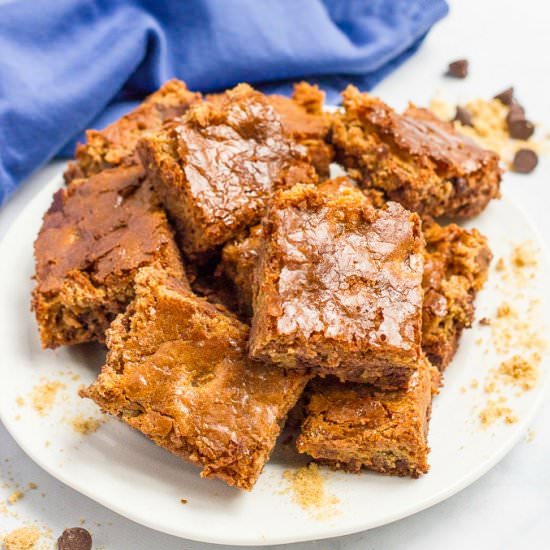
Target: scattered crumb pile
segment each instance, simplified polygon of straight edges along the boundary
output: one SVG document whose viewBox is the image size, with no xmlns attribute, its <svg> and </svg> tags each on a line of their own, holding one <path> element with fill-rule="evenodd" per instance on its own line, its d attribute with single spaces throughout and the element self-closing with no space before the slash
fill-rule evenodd
<svg viewBox="0 0 550 550">
<path fill-rule="evenodd" d="M 29 550 L 34 549 L 41 536 L 40 531 L 34 527 L 23 527 L 14 530 L 4 536 L 3 543 L 3 548 L 6 550 Z"/>
<path fill-rule="evenodd" d="M 71 424 L 75 432 L 79 433 L 83 435 L 87 435 L 96 431 L 105 421 L 104 419 L 91 417 L 93 416 L 85 417 L 80 414 L 75 417 L 71 420 Z"/>
<path fill-rule="evenodd" d="M 510 390 L 515 392 L 516 398 L 536 387 L 539 376 L 540 365 L 547 346 L 539 320 L 540 300 L 528 297 L 529 288 L 536 276 L 537 254 L 532 243 L 526 242 L 513 248 L 508 261 L 501 257 L 496 264 L 495 269 L 498 280 L 497 288 L 506 299 L 500 303 L 493 317 L 480 324 L 489 328 L 486 344 L 496 353 L 498 359 L 497 364 L 490 368 L 481 386 L 486 400 L 479 413 L 480 423 L 485 427 L 492 425 L 497 419 L 509 424 L 517 422 L 518 418 L 508 403 Z M 480 384 L 473 379 L 469 387 L 474 388 Z"/>
<path fill-rule="evenodd" d="M 482 146 L 498 153 L 507 167 L 514 169 L 514 158 L 517 152 L 524 149 L 537 153 L 546 153 L 550 151 L 550 135 L 539 137 L 533 136 L 526 137 L 528 132 L 524 133 L 525 138 L 515 138 L 511 135 L 510 122 L 510 117 L 513 113 L 515 103 L 509 106 L 498 99 L 475 99 L 462 106 L 452 105 L 440 96 L 437 96 L 431 100 L 429 107 L 432 112 L 441 119 L 454 122 L 456 128 L 473 139 Z M 515 171 L 520 171 L 518 166 Z"/>
<path fill-rule="evenodd" d="M 284 492 L 291 492 L 294 501 L 303 509 L 314 513 L 315 519 L 328 519 L 336 514 L 335 506 L 339 503 L 339 499 L 333 495 L 327 494 L 325 486 L 325 479 L 318 465 L 311 462 L 308 466 L 302 467 L 296 470 L 288 470 L 283 473 L 283 478 L 288 482 L 289 486 Z"/>
<path fill-rule="evenodd" d="M 61 381 L 49 381 L 43 380 L 40 384 L 36 385 L 30 393 L 30 401 L 33 409 L 41 416 L 46 416 L 52 408 L 55 402 L 58 392 L 66 387 Z M 18 401 L 19 404 L 25 401 Z"/>
</svg>

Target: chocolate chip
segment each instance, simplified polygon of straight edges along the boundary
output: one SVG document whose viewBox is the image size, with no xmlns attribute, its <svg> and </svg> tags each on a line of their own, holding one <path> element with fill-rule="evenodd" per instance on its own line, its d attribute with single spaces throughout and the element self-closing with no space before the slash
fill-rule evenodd
<svg viewBox="0 0 550 550">
<path fill-rule="evenodd" d="M 494 96 L 494 99 L 498 99 L 499 100 L 505 105 L 509 106 L 513 104 L 514 100 L 514 89 L 515 88 L 511 87 L 507 89 Z"/>
<path fill-rule="evenodd" d="M 524 118 L 513 118 L 507 119 L 508 124 L 508 128 L 510 136 L 514 139 L 525 140 L 529 139 L 533 134 L 535 129 L 533 123 Z"/>
<path fill-rule="evenodd" d="M 92 546 L 92 538 L 89 532 L 85 529 L 78 527 L 72 527 L 64 530 L 62 534 L 57 541 L 57 546 L 58 550 L 91 550 Z"/>
<path fill-rule="evenodd" d="M 525 119 L 525 109 L 518 103 L 514 101 L 509 106 L 509 108 L 507 116 L 507 121 L 514 119 Z"/>
<path fill-rule="evenodd" d="M 458 176 L 460 177 L 453 178 L 452 182 L 456 193 L 458 195 L 463 195 L 467 190 L 468 192 L 468 184 L 467 180 L 463 177 Z"/>
<path fill-rule="evenodd" d="M 513 161 L 513 168 L 515 172 L 525 174 L 532 172 L 538 164 L 538 156 L 533 150 L 529 149 L 521 149 L 516 152 Z"/>
<path fill-rule="evenodd" d="M 459 121 L 462 125 L 467 126 L 471 126 L 473 125 L 471 113 L 465 108 L 457 105 L 454 120 Z"/>
<path fill-rule="evenodd" d="M 468 74 L 468 60 L 464 59 L 460 59 L 450 63 L 448 69 L 447 75 L 455 78 L 459 78 L 464 79 Z"/>
</svg>

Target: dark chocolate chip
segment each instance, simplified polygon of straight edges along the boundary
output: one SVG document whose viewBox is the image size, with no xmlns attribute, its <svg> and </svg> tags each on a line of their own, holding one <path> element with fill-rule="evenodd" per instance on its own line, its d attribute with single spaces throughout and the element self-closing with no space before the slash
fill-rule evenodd
<svg viewBox="0 0 550 550">
<path fill-rule="evenodd" d="M 513 103 L 509 105 L 509 108 L 507 116 L 507 121 L 514 119 L 525 119 L 525 109 L 518 103 L 514 101 Z"/>
<path fill-rule="evenodd" d="M 515 172 L 525 174 L 532 172 L 538 164 L 538 157 L 536 153 L 530 149 L 521 149 L 516 152 L 513 161 L 513 168 Z"/>
<path fill-rule="evenodd" d="M 85 529 L 78 527 L 72 527 L 64 530 L 62 534 L 57 541 L 57 546 L 58 550 L 91 550 L 92 546 L 92 538 L 89 532 Z"/>
<path fill-rule="evenodd" d="M 507 89 L 494 96 L 494 99 L 498 99 L 499 100 L 505 105 L 509 106 L 513 104 L 514 100 L 514 89 L 515 88 L 511 87 Z"/>
<path fill-rule="evenodd" d="M 507 119 L 508 124 L 508 128 L 510 136 L 514 139 L 525 140 L 529 139 L 533 134 L 535 129 L 533 123 L 524 118 L 516 118 L 512 117 L 512 118 Z"/>
<path fill-rule="evenodd" d="M 460 59 L 450 63 L 448 67 L 447 75 L 456 78 L 465 78 L 468 74 L 468 60 L 464 59 Z"/>
<path fill-rule="evenodd" d="M 468 126 L 472 126 L 473 125 L 471 113 L 465 108 L 457 105 L 456 109 L 456 113 L 454 119 L 455 120 L 459 121 L 462 125 Z"/>
<path fill-rule="evenodd" d="M 468 184 L 467 180 L 463 177 L 457 177 L 452 179 L 452 181 L 455 191 L 457 195 L 462 195 L 468 191 Z"/>
</svg>

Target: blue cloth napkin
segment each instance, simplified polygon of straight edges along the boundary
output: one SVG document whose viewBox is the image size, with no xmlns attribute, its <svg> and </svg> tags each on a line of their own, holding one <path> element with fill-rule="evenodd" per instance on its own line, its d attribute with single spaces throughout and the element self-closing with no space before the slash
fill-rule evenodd
<svg viewBox="0 0 550 550">
<path fill-rule="evenodd" d="M 289 93 L 293 81 L 304 79 L 319 83 L 327 93 L 329 102 L 338 102 L 338 94 L 350 81 L 362 89 L 370 88 L 413 53 L 432 25 L 447 13 L 445 0 L 34 0 L 19 0 L 0 4 L 0 205 L 25 177 L 58 154 L 71 155 L 85 128 L 101 128 L 136 105 L 137 101 L 159 87 L 165 80 L 176 77 L 186 81 L 190 89 L 205 92 L 220 90 L 247 81 L 268 92 Z"/>
</svg>

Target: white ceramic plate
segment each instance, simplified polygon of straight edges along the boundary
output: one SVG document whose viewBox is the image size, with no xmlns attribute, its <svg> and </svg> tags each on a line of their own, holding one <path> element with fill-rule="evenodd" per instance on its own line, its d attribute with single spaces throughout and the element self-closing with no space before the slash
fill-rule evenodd
<svg viewBox="0 0 550 550">
<path fill-rule="evenodd" d="M 52 351 L 41 350 L 34 318 L 29 309 L 33 268 L 32 245 L 53 192 L 61 183 L 60 177 L 49 182 L 20 215 L 0 246 L 1 269 L 0 274 L 0 329 L 2 348 L 0 359 L 0 417 L 7 428 L 27 454 L 48 472 L 71 487 L 136 522 L 173 535 L 206 542 L 247 545 L 278 544 L 338 536 L 379 526 L 417 512 L 449 497 L 477 479 L 499 461 L 521 437 L 542 401 L 550 367 L 546 358 L 537 386 L 530 392 L 511 398 L 511 405 L 520 420 L 513 425 L 498 423 L 485 430 L 481 429 L 474 407 L 482 398 L 481 391 L 460 391 L 474 378 L 481 380 L 495 359 L 483 354 L 475 341 L 485 329 L 477 324 L 464 335 L 459 352 L 447 372 L 445 387 L 434 403 L 430 432 L 431 472 L 418 480 L 393 478 L 369 473 L 357 475 L 327 472 L 326 490 L 339 499 L 332 515 L 320 519 L 318 513 L 301 509 L 284 489 L 282 472 L 296 464 L 296 459 L 279 451 L 267 466 L 257 485 L 251 493 L 238 492 L 218 481 L 199 479 L 198 469 L 175 458 L 124 425 L 111 419 L 93 433 L 84 436 L 74 430 L 70 423 L 79 415 L 100 416 L 93 403 L 77 398 L 78 385 L 92 381 L 103 359 L 103 350 L 97 346 L 80 346 Z M 488 236 L 496 258 L 508 254 L 512 244 L 528 240 L 542 244 L 525 217 L 510 201 L 504 199 L 493 204 L 472 223 Z M 50 413 L 41 417 L 29 403 L 29 395 L 35 385 L 45 380 L 62 381 L 66 387 L 60 392 Z M 497 278 L 493 276 L 478 300 L 478 318 L 492 313 L 507 292 L 497 288 Z M 530 282 L 531 292 L 544 300 L 543 311 L 550 312 L 548 290 L 540 283 L 550 280 L 549 261 L 541 257 L 537 279 Z M 22 407 L 15 401 L 21 395 L 27 403 Z"/>
</svg>

